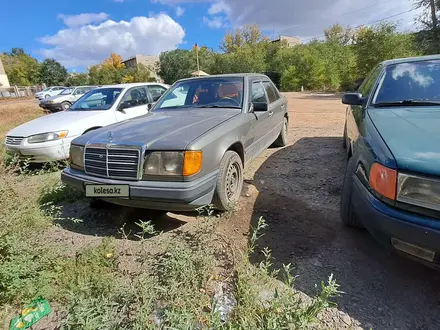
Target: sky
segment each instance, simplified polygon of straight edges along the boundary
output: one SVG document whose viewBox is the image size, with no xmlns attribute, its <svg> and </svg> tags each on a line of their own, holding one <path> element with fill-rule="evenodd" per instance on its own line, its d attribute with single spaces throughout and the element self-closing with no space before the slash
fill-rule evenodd
<svg viewBox="0 0 440 330">
<path fill-rule="evenodd" d="M 321 37 L 324 29 L 336 23 L 353 27 L 380 21 L 386 18 L 390 21 L 398 23 L 400 31 L 416 30 L 415 18 L 420 14 L 420 10 L 414 9 L 414 0 L 240 0 L 81 0 L 71 1 L 49 0 L 22 0 L 1 6 L 0 17 L 3 32 L 0 38 L 0 52 L 8 52 L 14 47 L 20 47 L 38 59 L 53 58 L 59 61 L 71 71 L 83 71 L 86 67 L 100 62 L 114 52 L 126 59 L 136 54 L 157 55 L 161 52 L 178 48 L 189 49 L 196 43 L 217 49 L 225 32 L 250 23 L 258 23 L 269 37 L 277 37 L 282 35 L 299 37 L 304 42 Z"/>
</svg>

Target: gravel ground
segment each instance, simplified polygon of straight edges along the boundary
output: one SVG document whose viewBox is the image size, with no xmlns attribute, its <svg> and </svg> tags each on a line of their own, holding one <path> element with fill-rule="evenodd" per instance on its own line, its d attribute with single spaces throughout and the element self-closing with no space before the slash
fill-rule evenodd
<svg viewBox="0 0 440 330">
<path fill-rule="evenodd" d="M 339 220 L 339 205 L 341 189 L 346 160 L 342 143 L 342 135 L 345 109 L 337 95 L 287 93 L 290 114 L 289 145 L 282 149 L 269 149 L 246 169 L 247 188 L 237 214 L 225 223 L 224 229 L 231 233 L 240 233 L 235 238 L 241 237 L 260 216 L 264 216 L 269 226 L 265 236 L 259 241 L 260 247 L 271 247 L 276 266 L 289 262 L 296 266 L 298 277 L 296 284 L 298 289 L 310 295 L 314 292 L 314 284 L 325 280 L 332 272 L 345 293 L 337 300 L 339 310 L 347 313 L 364 328 L 383 329 L 440 329 L 439 314 L 440 308 L 439 277 L 437 272 L 386 250 L 374 240 L 367 232 L 344 227 Z"/>
<path fill-rule="evenodd" d="M 327 279 L 332 272 L 345 293 L 337 300 L 338 308 L 329 310 L 321 316 L 323 329 L 355 328 L 359 325 L 365 329 L 440 329 L 438 314 L 440 310 L 439 276 L 437 272 L 387 251 L 372 239 L 368 232 L 346 228 L 339 221 L 339 202 L 346 159 L 342 145 L 342 135 L 344 119 L 344 108 L 338 95 L 287 93 L 290 114 L 289 133 L 289 146 L 279 149 L 269 149 L 249 165 L 245 172 L 246 181 L 242 199 L 235 213 L 220 217 L 215 230 L 241 250 L 246 244 L 246 236 L 259 217 L 263 216 L 269 225 L 264 236 L 259 242 L 260 247 L 268 247 L 272 250 L 275 266 L 291 263 L 295 266 L 297 276 L 296 287 L 309 296 L 315 293 L 315 284 Z M 131 225 L 124 228 L 128 232 L 136 229 L 133 223 L 138 217 L 119 208 L 100 211 L 91 211 L 83 201 L 64 207 L 62 216 L 85 220 L 79 223 L 61 222 L 47 230 L 45 237 L 47 244 L 55 244 L 60 248 L 66 248 L 68 254 L 85 245 L 97 244 L 103 236 L 120 236 L 122 224 L 132 217 Z M 151 254 L 159 241 L 171 239 L 176 231 L 184 233 L 192 231 L 201 224 L 193 215 L 168 213 L 167 217 L 155 220 L 157 229 L 165 233 L 151 240 Z M 127 258 L 123 267 L 128 272 L 135 272 L 138 267 L 133 252 L 133 258 Z M 120 248 L 135 251 L 138 247 L 135 241 L 122 240 Z M 257 263 L 261 257 L 257 255 L 253 261 Z"/>
</svg>

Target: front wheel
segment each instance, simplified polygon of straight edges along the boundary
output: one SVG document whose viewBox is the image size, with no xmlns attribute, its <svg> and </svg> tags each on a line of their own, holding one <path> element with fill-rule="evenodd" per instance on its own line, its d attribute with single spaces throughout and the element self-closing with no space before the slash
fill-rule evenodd
<svg viewBox="0 0 440 330">
<path fill-rule="evenodd" d="M 46 93 L 45 98 L 49 98 L 51 96 L 47 94 Z"/>
<path fill-rule="evenodd" d="M 288 121 L 286 117 L 284 117 L 283 120 L 281 131 L 278 137 L 273 144 L 274 147 L 283 147 L 287 145 L 287 141 L 288 125 Z"/>
<path fill-rule="evenodd" d="M 239 155 L 233 151 L 227 151 L 224 155 L 221 161 L 214 195 L 213 203 L 216 208 L 221 211 L 227 211 L 233 209 L 238 201 L 239 200 L 243 184 L 243 164 Z"/>
<path fill-rule="evenodd" d="M 72 105 L 68 102 L 62 102 L 61 106 L 62 108 L 62 110 L 66 110 Z"/>
<path fill-rule="evenodd" d="M 340 210 L 340 217 L 342 222 L 346 225 L 351 227 L 360 228 L 360 229 L 364 228 L 363 224 L 358 220 L 356 215 L 353 209 L 352 200 L 353 175 L 355 170 L 356 162 L 354 161 L 354 157 L 351 157 L 348 163 L 344 179 L 343 187 L 341 195 Z"/>
</svg>

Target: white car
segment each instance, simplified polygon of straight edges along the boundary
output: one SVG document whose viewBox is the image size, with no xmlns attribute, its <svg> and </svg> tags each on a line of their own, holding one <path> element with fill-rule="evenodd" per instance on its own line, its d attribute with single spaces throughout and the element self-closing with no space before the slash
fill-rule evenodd
<svg viewBox="0 0 440 330">
<path fill-rule="evenodd" d="M 48 87 L 46 88 L 42 91 L 36 93 L 35 96 L 39 100 L 51 97 L 57 95 L 67 88 L 63 86 L 51 86 L 53 87 Z"/>
<path fill-rule="evenodd" d="M 47 115 L 21 125 L 11 130 L 6 136 L 5 145 L 7 152 L 12 155 L 17 155 L 21 159 L 26 159 L 30 162 L 39 163 L 50 161 L 67 159 L 69 156 L 70 142 L 75 138 L 88 132 L 111 124 L 147 114 L 151 107 L 169 87 L 158 83 L 134 83 L 100 87 L 92 90 L 86 94 L 65 111 Z"/>
</svg>

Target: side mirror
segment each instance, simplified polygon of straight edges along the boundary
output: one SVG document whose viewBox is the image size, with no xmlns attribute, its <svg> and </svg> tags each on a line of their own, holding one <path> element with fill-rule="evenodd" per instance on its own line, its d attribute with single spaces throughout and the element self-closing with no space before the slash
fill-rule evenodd
<svg viewBox="0 0 440 330">
<path fill-rule="evenodd" d="M 342 97 L 342 103 L 348 105 L 361 105 L 365 102 L 365 98 L 359 93 L 345 93 Z"/>
<path fill-rule="evenodd" d="M 267 111 L 268 109 L 268 104 L 265 102 L 253 102 L 252 104 L 253 112 L 258 112 Z"/>
<path fill-rule="evenodd" d="M 124 110 L 130 107 L 130 103 L 126 101 L 127 102 L 122 102 L 118 107 L 118 111 L 125 112 Z"/>
<path fill-rule="evenodd" d="M 156 103 L 155 102 L 153 103 L 148 103 L 148 106 L 147 104 L 148 111 L 150 111 Z"/>
</svg>

